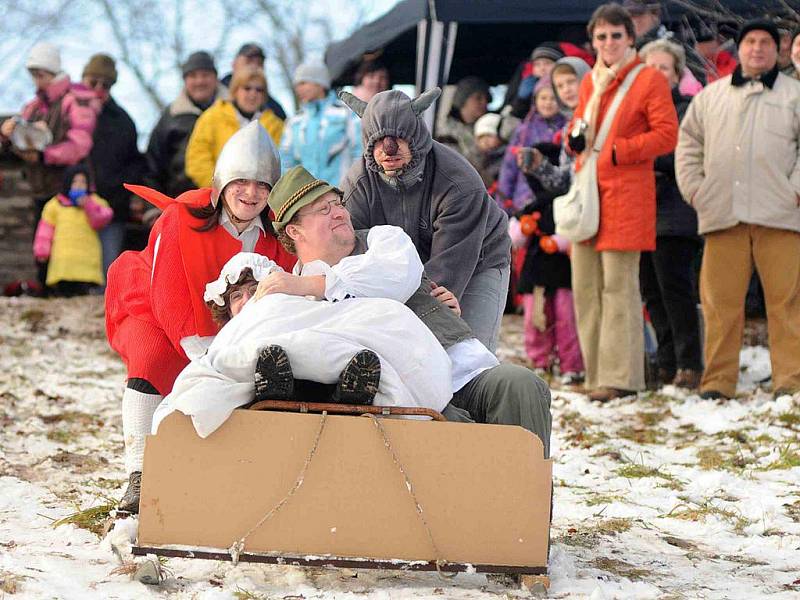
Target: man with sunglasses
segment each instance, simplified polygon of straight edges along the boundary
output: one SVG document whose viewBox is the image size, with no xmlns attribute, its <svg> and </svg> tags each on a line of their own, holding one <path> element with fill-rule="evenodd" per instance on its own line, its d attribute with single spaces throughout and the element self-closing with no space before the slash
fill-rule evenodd
<svg viewBox="0 0 800 600">
<path fill-rule="evenodd" d="M 114 214 L 112 222 L 99 232 L 103 253 L 103 268 L 106 273 L 109 266 L 122 251 L 124 244 L 125 226 L 129 215 L 130 193 L 123 188 L 123 183 L 140 183 L 146 170 L 144 159 L 137 146 L 137 132 L 135 124 L 129 115 L 110 94 L 110 90 L 117 80 L 117 72 L 114 59 L 106 54 L 94 54 L 83 69 L 82 84 L 93 91 L 101 106 L 94 133 L 90 161 L 98 194 L 109 202 Z"/>
<path fill-rule="evenodd" d="M 60 50 L 48 42 L 40 42 L 31 49 L 26 65 L 36 88 L 36 97 L 23 108 L 20 115 L 7 120 L 0 127 L 0 143 L 6 144 L 12 141 L 14 131 L 21 122 L 37 123 L 52 135 L 52 141 L 42 149 L 20 148 L 15 145 L 15 151 L 26 163 L 26 175 L 33 196 L 34 224 L 38 221 L 45 203 L 61 190 L 63 174 L 65 169 L 82 161 L 90 153 L 96 118 L 93 94 L 82 86 L 73 85 L 68 75 L 61 70 Z M 39 264 L 39 280 L 44 285 L 47 262 Z"/>
</svg>

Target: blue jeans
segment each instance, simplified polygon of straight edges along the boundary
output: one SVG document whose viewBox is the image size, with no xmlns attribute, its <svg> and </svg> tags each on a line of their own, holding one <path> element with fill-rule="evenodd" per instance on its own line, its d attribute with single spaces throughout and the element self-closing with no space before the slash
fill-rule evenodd
<svg viewBox="0 0 800 600">
<path fill-rule="evenodd" d="M 478 340 L 482 342 L 490 351 L 495 352 L 499 335 L 501 322 L 508 292 L 510 272 L 510 265 L 502 268 L 491 268 L 473 275 L 460 299 L 462 318 L 469 324 Z"/>
</svg>

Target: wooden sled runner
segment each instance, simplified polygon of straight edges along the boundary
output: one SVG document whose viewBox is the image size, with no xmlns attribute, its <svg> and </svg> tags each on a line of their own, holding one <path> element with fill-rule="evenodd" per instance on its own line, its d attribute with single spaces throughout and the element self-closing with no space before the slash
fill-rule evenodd
<svg viewBox="0 0 800 600">
<path fill-rule="evenodd" d="M 136 555 L 156 555 L 313 566 L 483 572 L 523 575 L 523 583 L 547 583 L 552 461 L 544 459 L 541 440 L 520 427 L 313 413 L 315 405 L 307 404 L 303 413 L 249 410 L 238 410 L 206 440 L 197 436 L 189 418 L 176 412 L 163 421 L 156 436 L 148 436 L 145 453 Z"/>
</svg>

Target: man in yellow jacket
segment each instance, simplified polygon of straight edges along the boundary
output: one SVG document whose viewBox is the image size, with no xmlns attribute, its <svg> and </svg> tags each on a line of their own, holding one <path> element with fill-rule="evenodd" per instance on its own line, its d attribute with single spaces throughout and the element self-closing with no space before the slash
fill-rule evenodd
<svg viewBox="0 0 800 600">
<path fill-rule="evenodd" d="M 261 109 L 267 95 L 266 79 L 263 71 L 255 67 L 245 67 L 236 71 L 232 79 L 230 89 L 230 100 L 219 99 L 198 118 L 188 143 L 186 153 L 185 168 L 187 176 L 199 187 L 209 187 L 217 159 L 224 145 L 233 134 L 252 120 L 258 120 L 270 136 L 277 146 L 283 130 L 284 122 L 269 108 Z"/>
</svg>

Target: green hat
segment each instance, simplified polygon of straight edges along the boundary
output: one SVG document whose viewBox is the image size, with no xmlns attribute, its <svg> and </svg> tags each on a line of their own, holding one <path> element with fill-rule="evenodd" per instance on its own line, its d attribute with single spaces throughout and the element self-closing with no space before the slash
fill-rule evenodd
<svg viewBox="0 0 800 600">
<path fill-rule="evenodd" d="M 283 174 L 269 194 L 269 205 L 275 215 L 275 220 L 273 224 L 276 230 L 281 230 L 291 219 L 299 209 L 314 202 L 323 195 L 332 191 L 342 195 L 341 191 L 327 182 L 316 178 L 301 166 L 295 166 Z"/>
</svg>

